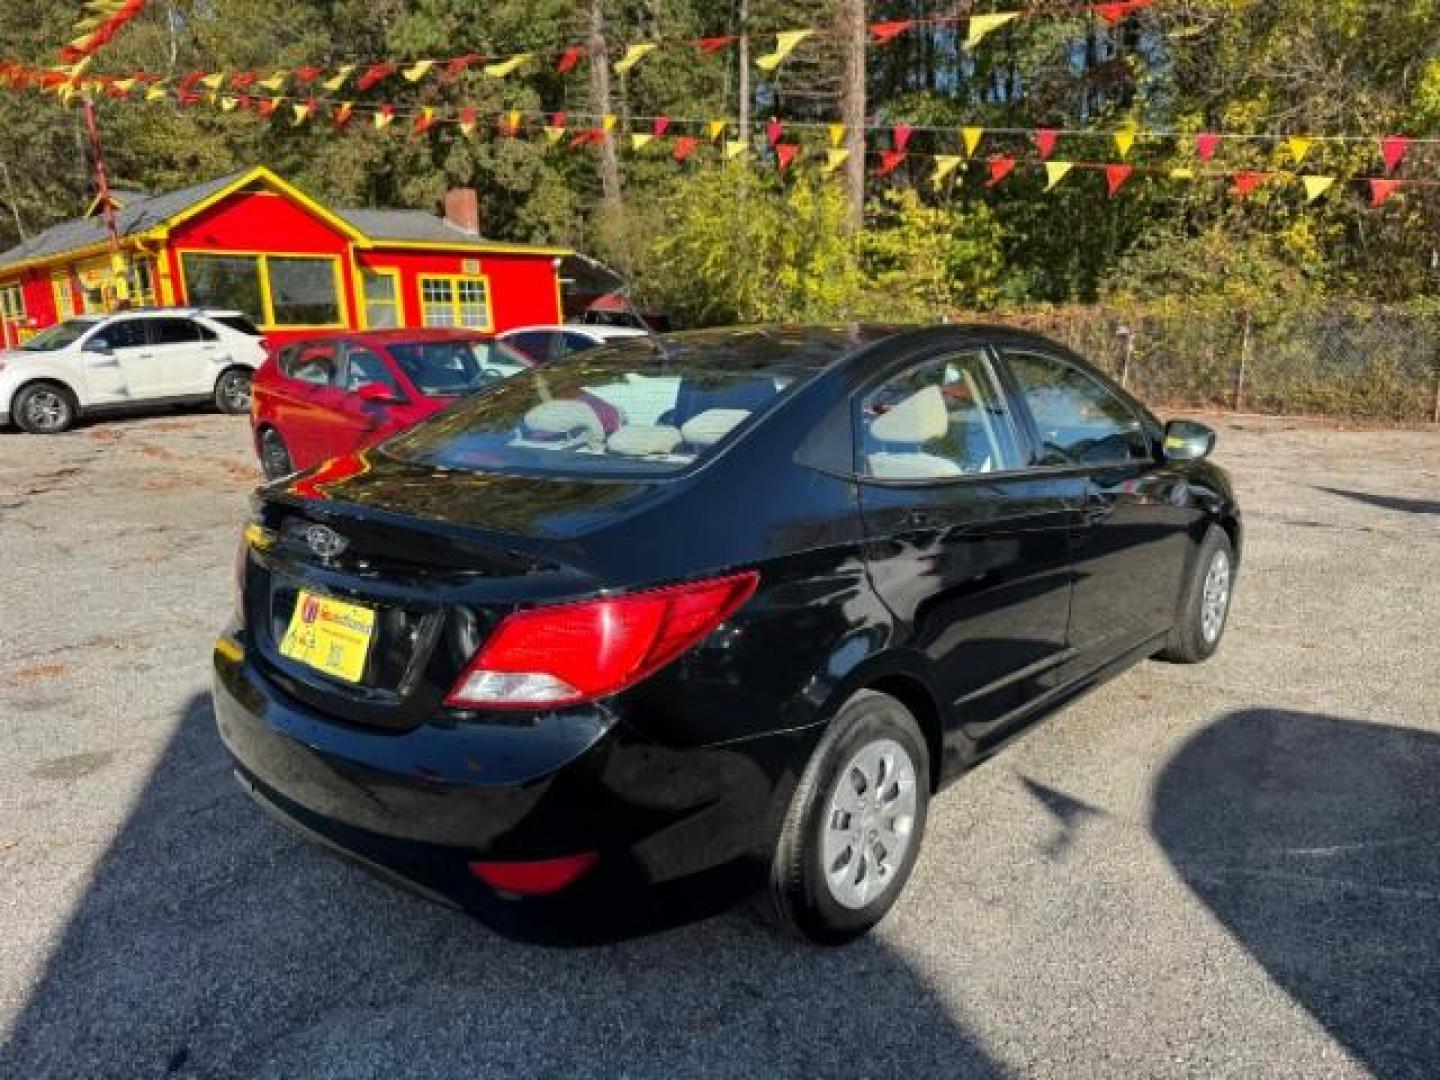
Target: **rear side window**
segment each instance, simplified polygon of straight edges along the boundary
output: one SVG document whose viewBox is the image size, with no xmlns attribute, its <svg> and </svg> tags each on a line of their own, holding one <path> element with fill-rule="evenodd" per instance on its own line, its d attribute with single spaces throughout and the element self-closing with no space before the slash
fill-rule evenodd
<svg viewBox="0 0 1440 1080">
<path fill-rule="evenodd" d="M 87 346 L 96 346 L 103 343 L 113 350 L 142 347 L 147 344 L 146 327 L 146 319 L 120 319 L 107 324 L 87 341 Z"/>
<path fill-rule="evenodd" d="M 859 461 L 862 473 L 877 479 L 925 481 L 1007 471 L 1021 467 L 1016 430 L 993 371 L 983 352 L 975 349 L 932 360 L 903 371 L 862 397 L 859 412 Z"/>
<path fill-rule="evenodd" d="M 412 383 L 427 397 L 446 397 L 463 395 L 532 367 L 530 360 L 501 342 L 466 339 L 387 344 L 388 352 Z"/>
<path fill-rule="evenodd" d="M 537 362 L 543 363 L 550 360 L 554 336 L 550 331 L 525 331 L 509 336 L 505 339 L 506 343 Z"/>
<path fill-rule="evenodd" d="M 278 363 L 282 372 L 291 379 L 315 385 L 332 385 L 336 378 L 336 349 L 334 344 L 296 345 L 282 353 Z"/>
<path fill-rule="evenodd" d="M 204 340 L 215 340 L 215 334 L 192 320 L 181 318 L 156 318 L 147 320 L 151 345 L 162 345 L 192 343 Z"/>
<path fill-rule="evenodd" d="M 581 352 L 514 377 L 386 443 L 388 451 L 403 459 L 447 468 L 568 476 L 675 474 L 698 462 L 736 438 L 817 371 L 801 349 L 768 343 L 750 348 L 741 340 L 719 344 L 670 343 L 662 350 L 648 338 Z"/>
<path fill-rule="evenodd" d="M 1041 442 L 1041 465 L 1098 464 L 1150 459 L 1151 449 L 1141 419 L 1132 407 L 1092 375 L 1058 358 L 1039 353 L 1006 350 L 1006 360 L 1038 430 Z"/>
<path fill-rule="evenodd" d="M 243 315 L 225 315 L 223 316 L 211 316 L 212 321 L 244 335 L 258 338 L 263 336 L 259 328 L 247 317 Z"/>
</svg>

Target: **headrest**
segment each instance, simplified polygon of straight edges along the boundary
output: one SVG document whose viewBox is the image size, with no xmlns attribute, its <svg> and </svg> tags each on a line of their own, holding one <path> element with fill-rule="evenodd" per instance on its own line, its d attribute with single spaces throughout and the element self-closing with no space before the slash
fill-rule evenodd
<svg viewBox="0 0 1440 1080">
<path fill-rule="evenodd" d="M 733 408 L 713 408 L 700 413 L 683 424 L 680 430 L 685 442 L 695 447 L 709 447 L 719 442 L 751 415 L 749 410 Z"/>
<path fill-rule="evenodd" d="M 670 425 L 631 424 L 620 428 L 609 437 L 606 444 L 609 452 L 623 456 L 638 457 L 670 454 L 680 445 L 682 438 L 680 430 Z"/>
<path fill-rule="evenodd" d="M 871 421 L 869 431 L 871 438 L 879 442 L 918 445 L 945 435 L 949 427 L 949 417 L 942 392 L 937 386 L 931 385 L 911 394 Z"/>
<path fill-rule="evenodd" d="M 543 402 L 527 411 L 522 422 L 520 436 L 513 444 L 523 446 L 563 448 L 574 448 L 578 446 L 591 446 L 598 448 L 604 442 L 604 429 L 598 414 L 587 403 L 571 400 L 554 400 Z"/>
</svg>

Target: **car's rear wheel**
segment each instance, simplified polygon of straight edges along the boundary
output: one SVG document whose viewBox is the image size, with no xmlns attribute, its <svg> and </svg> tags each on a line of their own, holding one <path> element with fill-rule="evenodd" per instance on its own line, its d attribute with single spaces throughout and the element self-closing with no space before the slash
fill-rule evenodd
<svg viewBox="0 0 1440 1080">
<path fill-rule="evenodd" d="M 13 419 L 23 431 L 38 434 L 55 434 L 63 432 L 73 426 L 78 414 L 78 408 L 74 397 L 67 388 L 57 383 L 37 382 L 23 387 L 15 396 L 12 407 Z"/>
<path fill-rule="evenodd" d="M 214 390 L 214 403 L 221 412 L 232 415 L 249 413 L 251 406 L 252 385 L 253 373 L 246 368 L 230 368 L 223 372 L 217 380 Z"/>
<path fill-rule="evenodd" d="M 259 446 L 262 469 L 267 479 L 276 479 L 290 474 L 294 469 L 288 449 L 281 435 L 272 428 L 266 428 L 261 432 Z"/>
<path fill-rule="evenodd" d="M 919 851 L 929 808 L 929 767 L 926 741 L 911 713 L 896 698 L 865 690 L 847 701 L 818 745 L 792 797 L 772 863 L 769 901 L 777 921 L 788 930 L 819 944 L 838 945 L 863 934 L 884 917 L 905 886 Z"/>
<path fill-rule="evenodd" d="M 1234 551 L 1228 536 L 1222 528 L 1212 526 L 1202 543 L 1183 596 L 1175 627 L 1159 658 L 1176 663 L 1199 663 L 1211 657 L 1218 648 L 1227 623 L 1235 579 Z"/>
</svg>

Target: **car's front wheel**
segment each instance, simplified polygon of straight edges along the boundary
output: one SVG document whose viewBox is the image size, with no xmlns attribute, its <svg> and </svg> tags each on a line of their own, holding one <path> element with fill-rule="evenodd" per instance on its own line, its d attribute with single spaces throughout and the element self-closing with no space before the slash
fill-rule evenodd
<svg viewBox="0 0 1440 1080">
<path fill-rule="evenodd" d="M 1223 529 L 1212 525 L 1202 543 L 1183 597 L 1175 626 L 1159 658 L 1176 663 L 1197 663 L 1208 659 L 1218 648 L 1227 623 L 1233 592 L 1236 571 L 1233 545 Z"/>
<path fill-rule="evenodd" d="M 250 412 L 251 402 L 253 373 L 245 368 L 230 368 L 223 372 L 217 380 L 214 390 L 214 403 L 221 412 L 228 414 L 245 414 Z"/>
<path fill-rule="evenodd" d="M 55 434 L 63 432 L 73 426 L 78 414 L 75 398 L 67 388 L 57 383 L 37 382 L 23 387 L 15 396 L 12 407 L 12 413 L 15 423 L 24 431 L 36 434 Z"/>
<path fill-rule="evenodd" d="M 929 800 L 929 763 L 926 741 L 914 717 L 902 703 L 886 694 L 864 690 L 846 702 L 817 747 L 793 795 L 773 858 L 770 888 L 771 908 L 782 926 L 818 944 L 838 945 L 865 933 L 885 916 L 907 882 L 921 846 Z"/>
</svg>

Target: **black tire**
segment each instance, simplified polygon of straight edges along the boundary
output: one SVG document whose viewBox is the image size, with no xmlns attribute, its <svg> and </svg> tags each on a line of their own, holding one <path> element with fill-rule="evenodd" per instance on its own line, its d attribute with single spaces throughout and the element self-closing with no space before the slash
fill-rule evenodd
<svg viewBox="0 0 1440 1080">
<path fill-rule="evenodd" d="M 251 409 L 251 394 L 253 373 L 250 369 L 242 367 L 233 367 L 225 370 L 217 379 L 213 393 L 213 398 L 216 408 L 223 413 L 231 415 L 248 414 Z"/>
<path fill-rule="evenodd" d="M 62 384 L 46 381 L 28 383 L 16 393 L 12 402 L 12 419 L 22 430 L 34 434 L 56 434 L 69 430 L 78 418 L 78 405 L 72 392 Z"/>
<path fill-rule="evenodd" d="M 928 810 L 930 774 L 927 743 L 914 717 L 899 701 L 883 693 L 861 690 L 844 705 L 817 746 L 793 794 L 773 856 L 769 893 L 769 912 L 775 922 L 788 931 L 819 945 L 838 946 L 867 932 L 883 918 L 903 890 L 921 847 Z M 855 785 L 864 777 L 863 765 L 851 769 L 868 752 L 882 752 L 887 745 L 902 748 L 908 757 L 914 799 L 901 856 L 889 866 L 861 850 L 879 841 L 882 851 L 888 823 L 884 811 L 866 810 L 862 818 L 835 805 L 842 784 L 850 784 L 851 798 L 864 790 Z M 834 885 L 825 865 L 826 836 L 855 835 L 857 842 L 828 868 L 846 880 Z M 880 796 L 881 805 L 901 806 L 904 795 L 885 803 L 892 782 L 899 792 L 905 770 L 899 767 L 868 794 Z M 863 889 L 845 903 L 836 892 L 855 888 L 853 877 L 865 882 L 866 861 L 879 869 L 868 879 L 878 891 L 865 900 Z"/>
<path fill-rule="evenodd" d="M 1233 595 L 1236 571 L 1233 547 L 1225 530 L 1213 525 L 1203 540 L 1184 590 L 1176 622 L 1165 647 L 1158 655 L 1159 659 L 1175 663 L 1192 664 L 1206 661 L 1216 652 L 1223 637 Z M 1211 574 L 1223 574 L 1224 581 L 1218 614 L 1216 610 L 1216 581 Z"/>
<path fill-rule="evenodd" d="M 274 428 L 265 428 L 260 433 L 258 450 L 263 473 L 268 480 L 275 480 L 294 472 L 293 464 L 284 440 Z"/>
</svg>

